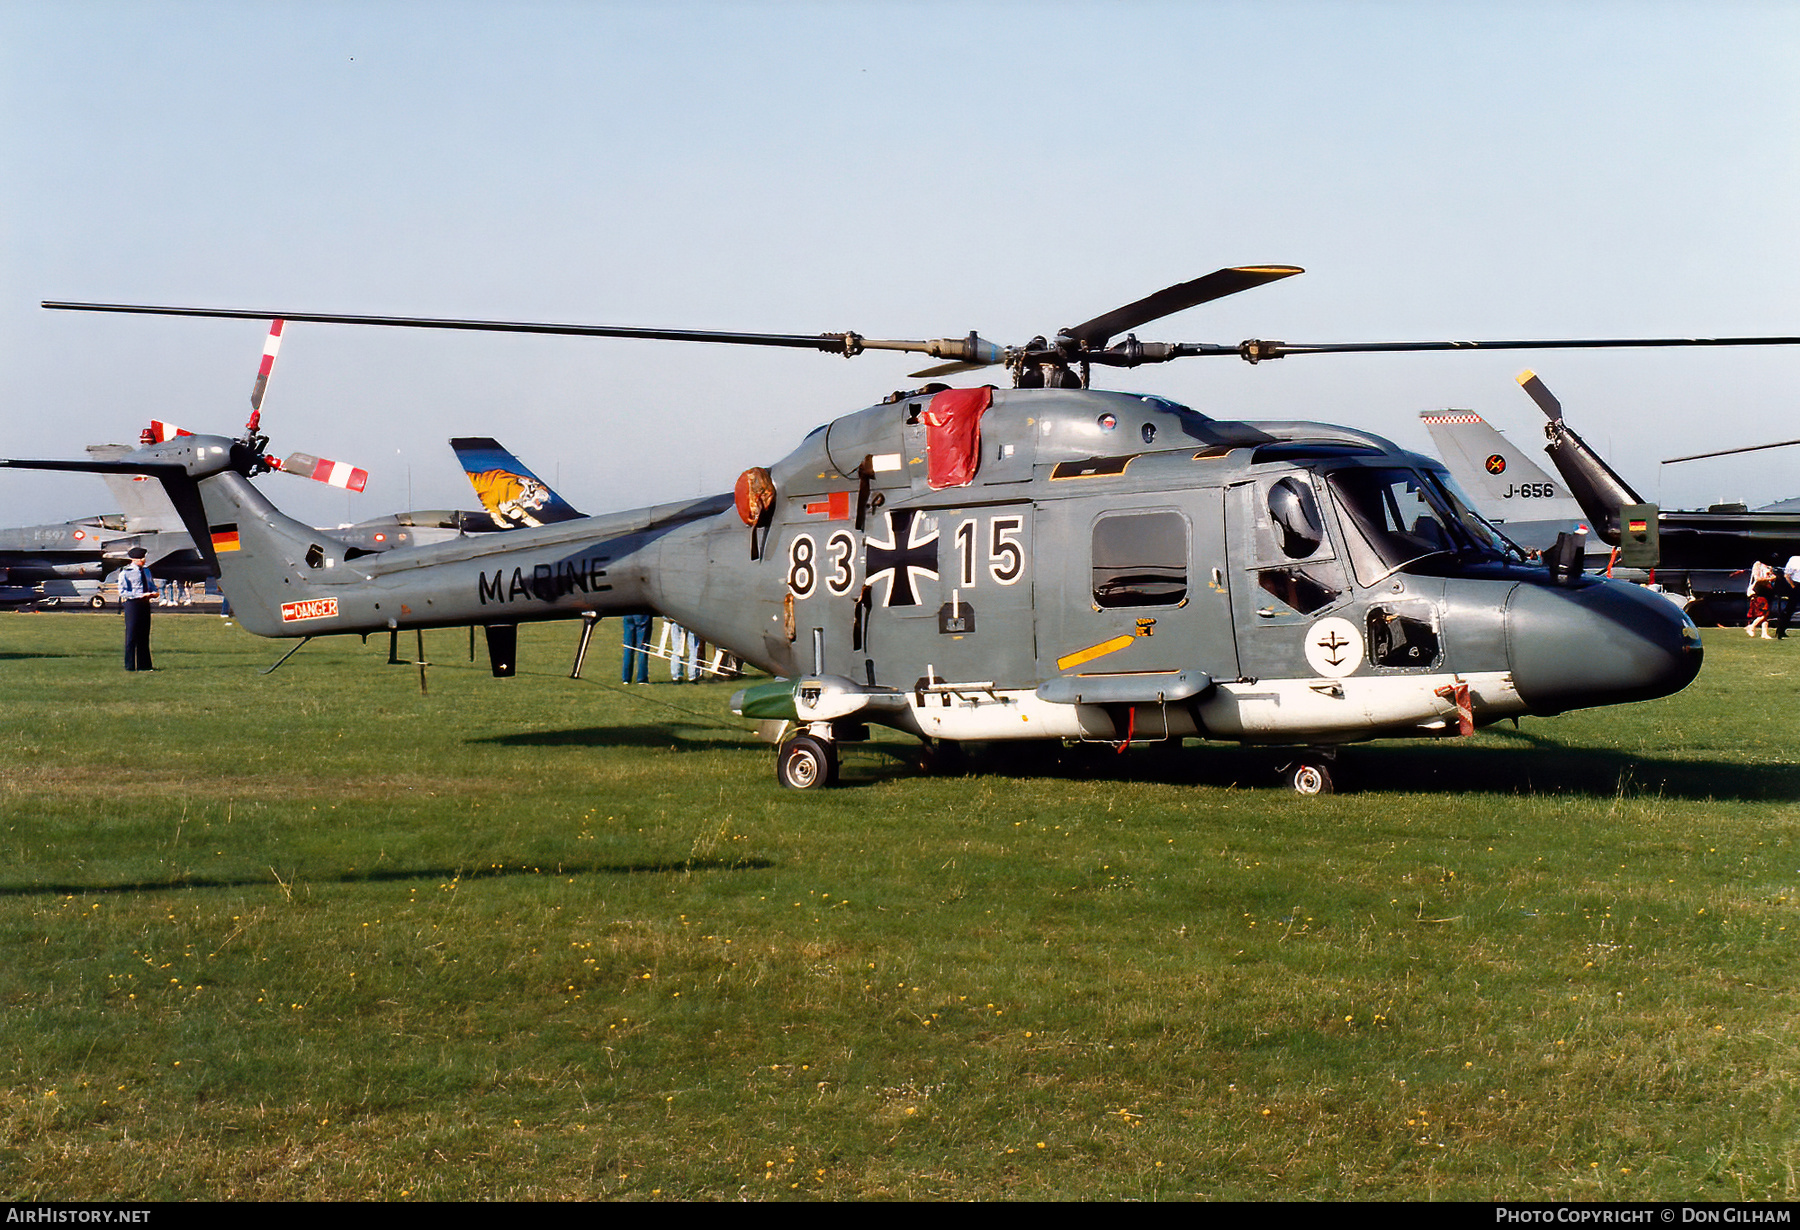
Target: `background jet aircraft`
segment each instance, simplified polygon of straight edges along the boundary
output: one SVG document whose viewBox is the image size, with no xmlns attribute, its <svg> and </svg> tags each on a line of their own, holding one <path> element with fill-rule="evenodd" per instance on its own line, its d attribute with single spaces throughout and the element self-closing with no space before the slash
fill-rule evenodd
<svg viewBox="0 0 1800 1230">
<path fill-rule="evenodd" d="M 493 438 L 459 437 L 449 441 L 472 485 L 494 523 L 494 528 L 507 529 L 543 525 L 584 518 L 586 514 L 577 511 Z"/>
<path fill-rule="evenodd" d="M 130 548 L 145 547 L 153 573 L 170 579 L 198 580 L 213 574 L 190 540 L 160 484 L 120 474 L 104 475 L 126 511 L 82 518 L 69 522 L 0 530 L 0 583 L 22 588 L 12 605 L 29 604 L 31 588 L 44 583 L 99 580 L 124 565 Z M 94 445 L 87 450 L 96 461 L 115 461 L 132 451 L 124 445 Z"/>
<path fill-rule="evenodd" d="M 0 606 L 26 606 L 52 597 L 67 602 L 92 600 L 69 585 L 70 581 L 100 581 L 123 566 L 132 547 L 144 547 L 150 572 L 160 580 L 203 581 L 217 574 L 194 545 L 161 483 L 132 473 L 101 473 L 121 511 L 60 523 L 0 530 Z M 443 542 L 469 534 L 511 529 L 526 522 L 468 510 L 414 510 L 321 530 L 358 555 Z M 496 473 L 509 467 L 523 478 L 512 488 L 517 505 L 549 522 L 581 516 L 490 438 L 453 441 L 453 445 L 481 445 L 464 460 L 472 483 L 477 480 L 476 460 L 482 472 Z M 94 461 L 113 463 L 134 451 L 124 444 L 95 444 L 85 450 Z M 505 492 L 507 485 L 496 476 L 488 480 L 489 491 Z M 535 485 L 535 493 L 524 488 L 523 483 Z"/>
<path fill-rule="evenodd" d="M 428 545 L 468 535 L 496 532 L 583 518 L 587 515 L 576 510 L 492 437 L 464 437 L 449 441 L 486 511 L 450 510 L 414 510 L 324 531 L 353 548 L 374 551 Z"/>
<path fill-rule="evenodd" d="M 105 518 L 96 516 L 69 522 L 0 530 L 0 584 L 31 585 L 51 579 L 97 579 L 123 564 L 130 536 L 107 526 Z M 124 540 L 124 545 L 108 547 Z"/>
<path fill-rule="evenodd" d="M 1481 514 L 1502 527 L 1507 536 L 1520 545 L 1539 552 L 1553 545 L 1559 532 L 1590 534 L 1590 527 L 1579 504 L 1561 480 L 1555 480 L 1474 411 L 1453 409 L 1420 413 L 1420 421 L 1427 429 L 1440 457 L 1466 493 L 1473 497 Z"/>
</svg>

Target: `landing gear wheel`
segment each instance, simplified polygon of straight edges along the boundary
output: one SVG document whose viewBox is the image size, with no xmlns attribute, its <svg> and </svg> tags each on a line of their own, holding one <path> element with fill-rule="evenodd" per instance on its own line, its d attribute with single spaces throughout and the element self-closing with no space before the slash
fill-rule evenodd
<svg viewBox="0 0 1800 1230">
<path fill-rule="evenodd" d="M 1334 793 L 1335 788 L 1328 764 L 1320 760 L 1303 760 L 1292 766 L 1288 772 L 1289 781 L 1296 793 L 1305 796 L 1327 795 Z"/>
<path fill-rule="evenodd" d="M 89 598 L 88 605 L 95 610 L 104 610 L 106 605 L 105 598 L 99 595 L 95 595 Z"/>
<path fill-rule="evenodd" d="M 834 784 L 838 774 L 838 759 L 835 747 L 831 743 L 809 734 L 800 734 L 781 746 L 777 752 L 776 769 L 777 780 L 785 787 L 798 790 L 818 789 Z"/>
</svg>

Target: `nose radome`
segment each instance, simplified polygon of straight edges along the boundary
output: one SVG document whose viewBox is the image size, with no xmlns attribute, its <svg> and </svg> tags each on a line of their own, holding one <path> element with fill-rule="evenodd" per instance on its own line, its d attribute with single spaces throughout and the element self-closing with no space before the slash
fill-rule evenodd
<svg viewBox="0 0 1800 1230">
<path fill-rule="evenodd" d="M 1531 712 L 1546 715 L 1573 709 L 1651 699 L 1678 692 L 1696 677 L 1704 655 L 1698 632 L 1686 615 L 1667 599 L 1628 583 L 1592 578 L 1567 586 L 1519 584 L 1506 603 L 1506 640 L 1515 686 Z"/>
</svg>

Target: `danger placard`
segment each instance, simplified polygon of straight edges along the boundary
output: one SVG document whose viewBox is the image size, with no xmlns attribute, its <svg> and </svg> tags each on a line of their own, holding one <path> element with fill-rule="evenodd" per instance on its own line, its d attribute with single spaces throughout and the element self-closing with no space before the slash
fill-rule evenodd
<svg viewBox="0 0 1800 1230">
<path fill-rule="evenodd" d="M 281 618 L 283 622 L 295 622 L 337 617 L 339 611 L 337 597 L 329 597 L 281 604 Z"/>
</svg>

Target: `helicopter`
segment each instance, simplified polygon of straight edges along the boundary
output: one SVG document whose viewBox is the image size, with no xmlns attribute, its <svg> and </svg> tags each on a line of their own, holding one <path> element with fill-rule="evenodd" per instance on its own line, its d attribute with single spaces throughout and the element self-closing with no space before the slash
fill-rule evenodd
<svg viewBox="0 0 1800 1230">
<path fill-rule="evenodd" d="M 1779 565 L 1800 552 L 1800 513 L 1791 500 L 1753 510 L 1742 504 L 1717 505 L 1701 510 L 1667 510 L 1645 501 L 1565 420 L 1561 402 L 1536 373 L 1528 370 L 1517 375 L 1517 383 L 1545 415 L 1546 451 L 1603 542 L 1620 549 L 1630 537 L 1644 545 L 1652 578 L 1692 599 L 1694 612 L 1707 622 L 1738 624 L 1745 617 L 1747 574 L 1758 559 Z M 1663 461 L 1667 464 L 1793 446 L 1798 440 L 1716 450 Z"/>
<path fill-rule="evenodd" d="M 176 437 L 113 464 L 159 478 L 212 560 L 245 628 L 275 638 L 481 625 L 495 675 L 513 673 L 519 623 L 627 613 L 661 613 L 774 677 L 733 696 L 732 709 L 773 736 L 777 781 L 800 791 L 836 782 L 842 748 L 882 725 L 914 735 L 943 760 L 970 741 L 1057 740 L 1125 746 L 1199 738 L 1291 749 L 1281 774 L 1301 794 L 1330 793 L 1340 745 L 1381 737 L 1461 737 L 1497 720 L 1657 698 L 1685 688 L 1702 666 L 1700 635 L 1680 610 L 1630 585 L 1582 574 L 1574 535 L 1536 560 L 1478 515 L 1443 465 L 1366 431 L 1315 422 L 1224 422 L 1161 397 L 1091 388 L 1091 370 L 1223 355 L 1257 363 L 1306 353 L 1800 343 L 1800 338 L 1372 342 L 1309 345 L 1254 339 L 1234 345 L 1140 341 L 1135 330 L 1163 316 L 1304 272 L 1288 265 L 1226 267 L 1018 346 L 980 338 L 870 339 L 853 332 L 799 335 L 46 301 L 52 309 L 686 341 L 812 349 L 848 356 L 879 350 L 925 354 L 942 362 L 912 375 L 928 382 L 817 427 L 782 461 L 746 469 L 728 493 L 374 556 L 356 556 L 279 510 L 248 480 L 272 467 L 261 435 Z M 1011 386 L 947 387 L 940 378 L 997 367 L 1011 373 Z M 7 461 L 0 465 L 92 469 L 95 463 Z"/>
</svg>

